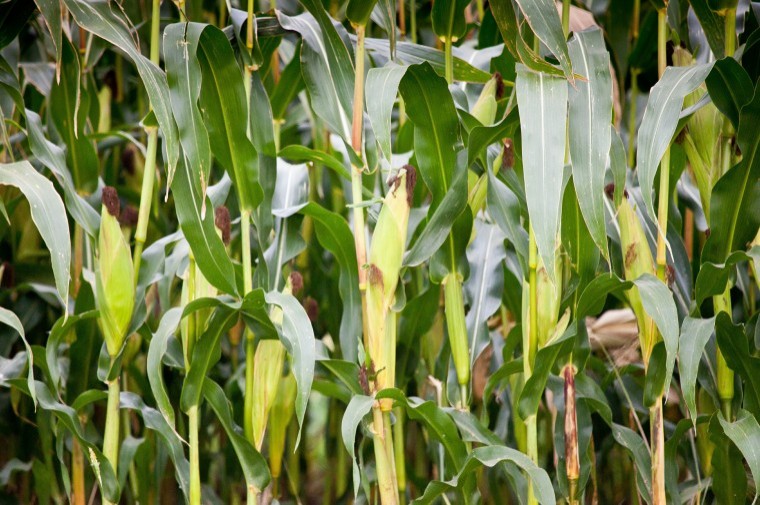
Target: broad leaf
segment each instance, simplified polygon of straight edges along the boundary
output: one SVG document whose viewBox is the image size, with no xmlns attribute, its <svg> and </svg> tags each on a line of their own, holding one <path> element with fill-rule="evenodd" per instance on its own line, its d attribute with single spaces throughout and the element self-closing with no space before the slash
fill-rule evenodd
<svg viewBox="0 0 760 505">
<path fill-rule="evenodd" d="M 679 361 L 680 383 L 686 405 L 695 428 L 697 419 L 696 392 L 696 387 L 698 370 L 705 347 L 714 330 L 715 318 L 705 319 L 698 319 L 687 317 L 682 323 L 678 354 Z"/>
<path fill-rule="evenodd" d="M 69 283 L 71 258 L 71 246 L 69 229 L 66 210 L 52 183 L 36 171 L 28 161 L 6 164 L 0 164 L 0 185 L 8 185 L 17 187 L 28 200 L 32 218 L 49 251 L 59 299 L 65 309 L 68 305 Z"/>
<path fill-rule="evenodd" d="M 587 82 L 577 82 L 569 91 L 569 148 L 572 161 L 573 180 L 580 208 L 592 238 L 604 256 L 608 257 L 604 204 L 604 181 L 606 160 L 611 146 L 610 124 L 612 108 L 612 77 L 610 73 L 610 59 L 605 47 L 604 39 L 600 29 L 575 33 L 569 45 L 570 55 L 576 70 L 587 78 Z"/>
<path fill-rule="evenodd" d="M 562 196 L 566 130 L 567 96 L 567 85 L 564 79 L 532 71 L 522 65 L 518 65 L 516 86 L 522 137 L 522 154 L 528 210 L 538 249 L 545 265 L 553 265 L 560 221 L 560 207 Z M 552 269 L 548 269 L 552 282 L 556 282 Z"/>
<path fill-rule="evenodd" d="M 373 397 L 361 395 L 354 395 L 347 406 L 341 422 L 341 433 L 344 446 L 351 455 L 354 496 L 358 496 L 361 474 L 357 461 L 355 447 L 356 431 L 363 418 L 369 413 L 375 401 Z"/>
<path fill-rule="evenodd" d="M 650 217 L 656 218 L 653 201 L 654 182 L 660 162 L 672 139 L 677 127 L 684 98 L 702 84 L 712 68 L 712 63 L 687 67 L 668 67 L 660 80 L 652 87 L 647 105 L 638 132 L 637 171 L 645 207 Z M 657 195 L 661 198 L 667 198 L 669 195 Z"/>
</svg>

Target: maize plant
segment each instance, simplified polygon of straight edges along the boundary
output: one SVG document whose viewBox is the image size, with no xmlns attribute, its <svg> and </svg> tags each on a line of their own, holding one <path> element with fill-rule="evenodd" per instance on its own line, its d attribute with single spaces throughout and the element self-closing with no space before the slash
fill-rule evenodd
<svg viewBox="0 0 760 505">
<path fill-rule="evenodd" d="M 0 0 L 0 503 L 207 504 L 331 503 L 642 504 L 744 504 L 758 501 L 760 482 L 760 3 L 749 0 L 204 0 Z"/>
</svg>

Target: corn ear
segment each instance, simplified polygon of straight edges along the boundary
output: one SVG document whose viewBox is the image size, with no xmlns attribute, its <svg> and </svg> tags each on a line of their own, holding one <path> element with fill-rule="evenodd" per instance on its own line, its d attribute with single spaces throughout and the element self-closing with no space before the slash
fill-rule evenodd
<svg viewBox="0 0 760 505">
<path fill-rule="evenodd" d="M 272 405 L 270 416 L 270 427 L 268 432 L 269 442 L 269 448 L 270 470 L 273 479 L 277 479 L 281 474 L 282 466 L 282 460 L 285 448 L 285 440 L 289 425 L 294 413 L 296 394 L 296 382 L 293 373 L 289 373 L 279 381 L 277 394 Z"/>
<path fill-rule="evenodd" d="M 406 245 L 407 230 L 412 197 L 416 179 L 416 170 L 408 165 L 399 170 L 389 183 L 389 191 L 384 200 L 373 235 L 369 256 L 369 270 L 367 292 L 367 310 L 368 350 L 377 374 L 376 383 L 378 389 L 394 386 L 396 331 L 396 316 L 391 313 Z M 386 410 L 390 410 L 392 402 L 383 402 L 382 407 Z"/>
<path fill-rule="evenodd" d="M 500 74 L 497 71 L 493 76 L 485 85 L 477 101 L 471 110 L 471 114 L 482 124 L 488 126 L 493 124 L 496 118 L 497 106 L 497 101 L 503 93 L 503 82 Z"/>
<path fill-rule="evenodd" d="M 445 312 L 450 346 L 459 384 L 464 385 L 468 384 L 470 379 L 470 368 L 469 345 L 465 317 L 461 278 L 455 273 L 449 273 L 444 279 Z"/>
<path fill-rule="evenodd" d="M 103 202 L 99 235 L 99 253 L 96 277 L 96 304 L 99 311 L 99 323 L 110 356 L 115 357 L 119 352 L 126 336 L 134 307 L 134 295 L 135 277 L 130 248 L 122 233 L 118 220 L 120 203 L 116 191 L 113 187 L 104 187 L 103 192 Z"/>
<path fill-rule="evenodd" d="M 279 384 L 282 380 L 283 371 L 286 351 L 280 340 L 269 339 L 260 341 L 256 349 L 254 359 L 254 385 L 252 393 L 253 397 L 252 402 L 253 406 L 252 419 L 254 442 L 257 450 L 261 449 L 267 425 L 268 418 L 278 392 Z M 299 273 L 294 272 L 289 277 L 283 292 L 287 294 L 300 290 L 303 281 Z M 277 326 L 281 325 L 283 320 L 283 314 L 280 307 L 274 306 L 270 315 L 272 322 Z"/>
<path fill-rule="evenodd" d="M 644 274 L 655 275 L 655 264 L 644 231 L 637 215 L 627 198 L 623 198 L 618 209 L 618 219 L 623 259 L 625 279 L 632 281 Z M 649 357 L 658 337 L 654 322 L 645 312 L 638 289 L 634 286 L 628 293 L 628 301 L 636 317 L 639 329 L 639 335 L 640 345 L 645 363 L 649 362 Z"/>
</svg>

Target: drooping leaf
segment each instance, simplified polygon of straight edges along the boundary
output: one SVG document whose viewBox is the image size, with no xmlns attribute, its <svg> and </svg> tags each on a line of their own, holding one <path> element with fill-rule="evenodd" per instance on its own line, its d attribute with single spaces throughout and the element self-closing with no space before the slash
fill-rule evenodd
<svg viewBox="0 0 760 505">
<path fill-rule="evenodd" d="M 205 379 L 203 386 L 203 395 L 213 409 L 234 449 L 242 468 L 247 486 L 259 491 L 264 490 L 270 481 L 270 474 L 268 465 L 265 459 L 242 433 L 241 428 L 234 423 L 231 407 L 221 387 L 210 379 Z"/>
<path fill-rule="evenodd" d="M 182 308 L 177 307 L 169 310 L 164 314 L 159 325 L 151 340 L 148 351 L 146 368 L 149 384 L 159 410 L 166 419 L 170 426 L 175 427 L 175 415 L 173 406 L 166 390 L 163 378 L 163 365 L 162 361 L 167 349 L 169 339 L 178 329 L 182 313 Z"/>
<path fill-rule="evenodd" d="M 197 264 L 204 276 L 210 283 L 221 291 L 226 293 L 237 294 L 238 290 L 235 280 L 234 268 L 221 239 L 217 234 L 214 223 L 214 212 L 206 212 L 202 218 L 202 193 L 199 180 L 193 176 L 192 170 L 184 160 L 180 160 L 177 172 L 172 183 L 172 191 L 174 195 L 177 216 L 182 232 L 190 245 Z M 207 197 L 206 205 L 211 206 L 210 202 Z"/>
<path fill-rule="evenodd" d="M 557 8 L 552 0 L 516 0 L 536 36 L 542 41 L 557 59 L 566 77 L 571 84 L 575 81 L 571 60 L 568 51 L 568 47 Z"/>
<path fill-rule="evenodd" d="M 169 92 L 165 74 L 138 50 L 127 27 L 129 26 L 111 4 L 101 3 L 92 3 L 82 0 L 62 0 L 70 12 L 81 27 L 114 45 L 126 53 L 136 66 L 149 97 L 153 109 L 163 134 L 168 155 L 168 178 L 170 182 L 180 156 L 180 145 L 176 125 L 173 117 Z"/>
<path fill-rule="evenodd" d="M 708 436 L 715 447 L 711 460 L 713 466 L 712 483 L 711 489 L 715 495 L 717 501 L 722 504 L 735 505 L 742 505 L 747 503 L 747 478 L 741 453 L 731 439 L 726 436 L 720 422 L 719 414 L 714 414 L 710 420 Z"/>
<path fill-rule="evenodd" d="M 391 147 L 392 143 L 391 126 L 392 109 L 396 99 L 400 82 L 404 76 L 408 67 L 394 64 L 389 64 L 383 67 L 370 69 L 367 75 L 365 86 L 366 90 L 366 95 L 373 98 L 367 101 L 367 111 L 373 130 L 381 151 L 386 160 L 390 161 L 392 154 Z"/>
<path fill-rule="evenodd" d="M 424 424 L 431 436 L 442 443 L 457 472 L 463 468 L 467 454 L 467 450 L 464 443 L 458 435 L 456 425 L 450 417 L 432 401 L 425 401 L 416 397 L 407 398 L 401 390 L 394 388 L 389 388 L 380 391 L 376 396 L 377 399 L 390 398 L 405 408 L 409 419 L 417 420 Z"/>
<path fill-rule="evenodd" d="M 528 210 L 539 253 L 546 265 L 553 265 L 560 221 L 560 207 L 562 195 L 565 149 L 567 101 L 567 85 L 564 79 L 532 71 L 520 64 L 517 69 L 517 78 L 516 87 L 522 135 L 522 154 Z M 553 269 L 547 269 L 553 282 Z"/>
<path fill-rule="evenodd" d="M 640 293 L 643 306 L 646 312 L 654 321 L 664 341 L 666 351 L 666 368 L 661 387 L 665 388 L 669 386 L 678 351 L 679 341 L 679 325 L 676 307 L 672 293 L 662 281 L 650 274 L 645 274 L 633 281 Z M 660 391 L 658 395 L 664 393 Z"/>
<path fill-rule="evenodd" d="M 671 143 L 672 137 L 676 130 L 684 98 L 702 84 L 712 68 L 712 63 L 685 67 L 668 67 L 660 80 L 652 87 L 637 138 L 637 170 L 644 203 L 649 216 L 656 219 L 653 200 L 654 183 L 661 159 Z M 662 199 L 668 195 L 659 195 Z"/>
<path fill-rule="evenodd" d="M 716 414 L 726 436 L 731 439 L 742 454 L 747 462 L 753 477 L 755 489 L 755 495 L 753 503 L 757 502 L 760 485 L 760 426 L 756 417 L 745 410 L 740 409 L 737 414 L 736 419 L 732 422 L 728 422 L 720 413 Z"/>
<path fill-rule="evenodd" d="M 283 148 L 279 151 L 279 156 L 286 159 L 299 162 L 309 162 L 322 164 L 347 180 L 350 180 L 351 176 L 346 168 L 340 160 L 330 154 L 300 145 L 290 145 Z"/>
<path fill-rule="evenodd" d="M 753 239 L 760 224 L 760 130 L 756 126 L 760 120 L 760 83 L 755 88 L 752 100 L 741 109 L 737 134 L 737 141 L 742 154 L 742 160 L 719 179 L 713 188 L 711 200 L 711 232 L 702 254 L 702 261 L 721 262 L 733 251 L 745 249 L 745 245 Z"/>
<path fill-rule="evenodd" d="M 740 113 L 744 105 L 750 101 L 754 93 L 752 82 L 749 75 L 733 57 L 726 57 L 716 62 L 705 80 L 710 98 L 715 105 L 731 122 L 736 130 L 739 126 Z"/>
<path fill-rule="evenodd" d="M 720 311 L 715 320 L 715 327 L 717 343 L 729 367 L 737 373 L 743 380 L 744 397 L 743 408 L 747 410 L 756 416 L 760 415 L 760 376 L 758 372 L 760 368 L 760 359 L 750 353 L 748 339 L 744 333 L 742 325 L 734 325 L 729 314 Z"/>
<path fill-rule="evenodd" d="M 315 362 L 315 339 L 313 329 L 307 314 L 301 304 L 293 296 L 275 291 L 271 291 L 265 295 L 266 302 L 281 307 L 283 314 L 283 322 L 279 333 L 283 344 L 292 358 L 292 370 L 297 382 L 296 409 L 296 414 L 299 425 L 302 428 L 314 374 Z M 300 440 L 301 428 L 296 442 L 296 446 Z"/>
<path fill-rule="evenodd" d="M 554 491 L 551 481 L 546 471 L 536 465 L 524 454 L 514 449 L 503 446 L 486 446 L 475 449 L 468 455 L 459 472 L 450 481 L 434 481 L 428 484 L 423 495 L 414 500 L 414 504 L 424 504 L 433 503 L 435 499 L 450 490 L 456 489 L 460 486 L 460 482 L 469 474 L 477 470 L 480 466 L 493 467 L 498 463 L 507 462 L 514 464 L 526 472 L 531 480 L 536 498 L 541 505 L 550 505 L 556 502 Z"/>
<path fill-rule="evenodd" d="M 344 446 L 351 455 L 354 496 L 358 496 L 361 475 L 354 447 L 357 429 L 362 420 L 370 411 L 375 400 L 373 397 L 363 395 L 355 394 L 351 399 L 346 409 L 341 422 L 341 433 Z"/>
<path fill-rule="evenodd" d="M 308 12 L 291 18 L 278 11 L 278 18 L 283 28 L 300 33 L 303 41 L 300 57 L 302 70 L 307 89 L 311 98 L 311 104 L 316 114 L 322 118 L 334 132 L 341 136 L 346 145 L 350 145 L 353 104 L 354 69 L 350 53 L 321 4 L 313 0 L 301 0 Z"/>
<path fill-rule="evenodd" d="M 521 62 L 534 71 L 539 72 L 543 72 L 550 75 L 560 76 L 564 75 L 563 71 L 545 61 L 528 46 L 522 37 L 512 2 L 502 1 L 496 1 L 489 4 L 494 17 L 506 47 L 515 59 Z"/>
<path fill-rule="evenodd" d="M 340 216 L 327 210 L 315 203 L 311 202 L 298 211 L 312 218 L 314 223 L 317 239 L 322 246 L 333 254 L 340 267 L 339 290 L 343 306 L 343 314 L 341 319 L 340 334 L 341 351 L 344 359 L 353 362 L 357 355 L 357 345 L 362 333 L 361 320 L 361 300 L 358 285 L 358 270 L 353 235 L 345 220 Z"/>
<path fill-rule="evenodd" d="M 86 119 L 91 97 L 87 91 L 81 85 L 80 65 L 79 56 L 71 43 L 66 39 L 63 45 L 63 53 L 61 77 L 59 81 L 54 80 L 50 93 L 51 120 L 66 145 L 66 157 L 76 189 L 89 192 L 96 188 L 99 169 L 99 162 L 94 142 L 87 137 L 85 129 Z"/>
<path fill-rule="evenodd" d="M 33 370 L 34 362 L 32 350 L 26 338 L 26 335 L 22 324 L 17 315 L 13 312 L 3 307 L 0 307 L 0 323 L 2 323 L 9 326 L 19 333 L 26 349 L 27 373 L 27 381 L 29 393 L 35 406 L 37 403 L 35 383 Z"/>
<path fill-rule="evenodd" d="M 651 494 L 652 490 L 651 475 L 651 457 L 646 444 L 642 438 L 634 431 L 624 426 L 613 423 L 611 427 L 614 439 L 632 456 L 636 470 L 636 481 L 639 492 L 648 503 L 651 503 Z"/>
<path fill-rule="evenodd" d="M 42 123 L 39 115 L 29 109 L 25 109 L 30 147 L 35 157 L 51 171 L 64 190 L 64 197 L 68 210 L 74 219 L 91 237 L 97 238 L 100 219 L 99 213 L 92 208 L 77 191 L 67 165 L 64 151 L 44 136 Z"/>
<path fill-rule="evenodd" d="M 69 284 L 71 257 L 71 244 L 66 210 L 62 201 L 51 182 L 36 171 L 28 161 L 21 161 L 16 163 L 0 164 L 0 185 L 10 185 L 18 188 L 28 200 L 32 218 L 49 251 L 57 289 L 57 294 L 63 307 L 68 307 Z"/>
<path fill-rule="evenodd" d="M 705 346 L 714 330 L 715 318 L 705 319 L 698 319 L 687 317 L 682 324 L 678 355 L 679 361 L 680 383 L 684 399 L 695 428 L 697 423 L 696 386 L 698 369 Z"/>
<path fill-rule="evenodd" d="M 602 30 L 594 29 L 588 31 L 576 32 L 569 44 L 570 55 L 576 71 L 587 78 L 588 82 L 578 82 L 569 91 L 569 148 L 572 161 L 573 180 L 580 208 L 592 238 L 604 256 L 608 256 L 604 206 L 604 182 L 606 159 L 611 147 L 610 124 L 612 108 L 612 80 L 609 54 L 606 50 Z"/>
</svg>

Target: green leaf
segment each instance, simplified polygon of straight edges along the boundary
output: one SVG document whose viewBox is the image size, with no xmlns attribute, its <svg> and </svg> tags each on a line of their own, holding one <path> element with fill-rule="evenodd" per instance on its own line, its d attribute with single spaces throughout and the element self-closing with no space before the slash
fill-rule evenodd
<svg viewBox="0 0 760 505">
<path fill-rule="evenodd" d="M 29 393 L 35 405 L 37 404 L 37 399 L 35 393 L 35 382 L 33 368 L 34 363 L 32 350 L 27 340 L 23 325 L 15 313 L 3 307 L 0 307 L 0 323 L 2 323 L 9 326 L 19 333 L 26 349 L 26 360 L 28 364 L 27 381 Z"/>
<path fill-rule="evenodd" d="M 568 81 L 573 84 L 575 79 L 566 41 L 558 11 L 553 0 L 516 0 L 536 36 L 541 40 L 557 59 Z"/>
<path fill-rule="evenodd" d="M 721 413 L 716 414 L 726 436 L 731 439 L 736 446 L 741 452 L 747 462 L 753 477 L 755 492 L 753 503 L 757 502 L 758 496 L 760 492 L 760 426 L 755 416 L 745 410 L 741 409 L 737 412 L 736 421 L 730 422 L 726 421 Z"/>
<path fill-rule="evenodd" d="M 709 438 L 715 447 L 711 461 L 713 471 L 711 488 L 716 498 L 717 503 L 730 505 L 743 505 L 747 503 L 747 477 L 741 453 L 730 439 L 724 433 L 717 413 L 711 417 L 709 427 Z"/>
<path fill-rule="evenodd" d="M 656 219 L 653 201 L 653 188 L 660 161 L 670 144 L 677 127 L 684 98 L 702 84 L 712 67 L 712 63 L 687 67 L 668 67 L 660 80 L 652 87 L 642 121 L 638 130 L 637 147 L 637 170 L 643 199 L 649 216 Z"/>
<path fill-rule="evenodd" d="M 314 0 L 301 0 L 308 12 L 294 17 L 287 16 L 278 11 L 278 18 L 284 29 L 297 32 L 301 35 L 303 42 L 300 55 L 302 72 L 314 111 L 350 147 L 353 105 L 354 68 L 351 56 L 348 50 L 322 5 Z"/>
<path fill-rule="evenodd" d="M 363 419 L 370 411 L 375 401 L 373 397 L 357 394 L 355 394 L 351 399 L 346 409 L 341 422 L 341 433 L 344 446 L 351 455 L 354 497 L 358 497 L 361 475 L 359 466 L 357 462 L 355 447 L 354 449 L 357 428 Z"/>
<path fill-rule="evenodd" d="M 210 379 L 205 379 L 203 387 L 203 395 L 213 409 L 234 449 L 244 474 L 247 487 L 260 491 L 265 489 L 270 481 L 270 473 L 266 459 L 260 454 L 243 434 L 241 428 L 234 423 L 231 406 L 220 386 Z"/>
<path fill-rule="evenodd" d="M 86 136 L 85 128 L 88 110 L 91 98 L 87 90 L 81 87 L 80 65 L 79 56 L 67 38 L 63 45 L 63 54 L 60 80 L 54 80 L 51 88 L 49 100 L 52 121 L 66 146 L 66 158 L 72 174 L 75 187 L 86 192 L 96 189 L 99 170 L 99 161 L 94 142 Z"/>
<path fill-rule="evenodd" d="M 97 481 L 105 497 L 114 503 L 118 502 L 120 492 L 117 478 L 111 465 L 95 443 L 90 438 L 86 431 L 82 427 L 77 412 L 69 406 L 59 402 L 55 399 L 46 385 L 39 381 L 33 381 L 34 389 L 28 389 L 27 382 L 15 382 L 14 385 L 37 400 L 39 406 L 44 410 L 52 412 L 62 426 L 76 437 L 79 442 L 89 453 L 89 461 Z"/>
<path fill-rule="evenodd" d="M 143 401 L 137 394 L 129 392 L 122 392 L 120 395 L 120 408 L 126 408 L 134 410 L 140 414 L 143 420 L 145 427 L 157 433 L 168 450 L 173 465 L 175 469 L 175 478 L 180 488 L 187 498 L 189 495 L 189 464 L 184 455 L 183 441 L 174 429 L 169 425 L 167 421 L 161 413 L 154 409 L 145 405 Z"/>
<path fill-rule="evenodd" d="M 428 222 L 420 236 L 407 253 L 404 263 L 412 266 L 420 264 L 434 254 L 450 235 L 452 225 L 467 205 L 467 180 L 466 167 L 457 158 L 458 132 L 458 119 L 452 98 L 445 79 L 437 75 L 429 64 L 410 66 L 400 84 L 400 92 L 405 101 L 407 114 L 414 125 L 414 138 L 415 154 L 420 174 L 433 198 L 428 212 Z M 447 268 L 456 262 L 457 258 L 448 258 Z"/>
<path fill-rule="evenodd" d="M 611 147 L 610 125 L 612 108 L 612 77 L 610 73 L 610 60 L 601 30 L 594 29 L 576 33 L 569 44 L 570 55 L 577 71 L 587 78 L 588 82 L 578 82 L 569 90 L 569 148 L 572 161 L 573 180 L 578 197 L 578 203 L 589 231 L 594 241 L 604 256 L 608 257 L 604 202 L 604 181 L 606 160 Z"/>
<path fill-rule="evenodd" d="M 733 57 L 726 57 L 716 62 L 705 80 L 710 98 L 715 105 L 731 122 L 736 130 L 739 126 L 740 113 L 744 105 L 751 100 L 754 92 L 753 85 L 748 73 Z"/>
<path fill-rule="evenodd" d="M 489 170 L 488 176 L 487 197 L 487 208 L 490 216 L 502 230 L 509 241 L 514 247 L 523 265 L 527 271 L 528 249 L 528 235 L 521 223 L 519 198 Z"/>
<path fill-rule="evenodd" d="M 346 17 L 350 20 L 352 24 L 363 26 L 366 26 L 369 20 L 373 10 L 378 0 L 349 0 L 346 9 Z"/>
<path fill-rule="evenodd" d="M 237 294 L 238 290 L 235 281 L 234 267 L 222 240 L 217 233 L 214 223 L 214 212 L 207 212 L 202 218 L 202 193 L 199 180 L 193 177 L 191 168 L 181 158 L 176 175 L 172 183 L 172 188 L 178 220 L 183 233 L 191 248 L 197 264 L 206 279 L 215 287 L 224 293 Z M 206 196 L 206 206 L 211 206 L 210 202 Z"/>
<path fill-rule="evenodd" d="M 200 405 L 204 381 L 213 366 L 220 358 L 220 339 L 235 322 L 238 311 L 226 305 L 219 305 L 212 314 L 207 324 L 207 328 L 200 337 L 194 347 L 189 369 L 183 383 L 180 401 L 180 407 L 184 413 L 191 408 Z M 191 303 L 184 308 L 186 315 L 191 308 Z"/>
<path fill-rule="evenodd" d="M 634 431 L 626 427 L 613 423 L 611 426 L 613 436 L 616 442 L 625 448 L 628 453 L 632 456 L 636 470 L 636 479 L 639 492 L 648 503 L 651 503 L 651 458 L 647 446 L 642 438 Z"/>
<path fill-rule="evenodd" d="M 396 47 L 396 62 L 406 65 L 413 65 L 423 63 L 429 63 L 438 75 L 445 76 L 445 59 L 444 52 L 438 49 L 408 42 L 399 42 Z M 453 76 L 456 81 L 476 83 L 485 83 L 491 78 L 490 74 L 476 67 L 454 54 L 453 59 Z M 389 51 L 389 41 L 384 39 L 366 38 L 365 43 L 366 50 L 372 54 L 387 55 Z M 456 48 L 452 49 L 456 52 Z"/>
<path fill-rule="evenodd" d="M 81 321 L 85 320 L 92 319 L 98 316 L 99 312 L 95 310 L 91 310 L 80 314 L 61 316 L 55 323 L 50 331 L 45 348 L 45 353 L 47 365 L 54 390 L 58 390 L 61 385 L 60 366 L 58 360 L 59 347 L 63 339 L 67 337 L 75 325 Z"/>
<path fill-rule="evenodd" d="M 195 40 L 200 50 L 196 52 L 202 75 L 202 84 L 200 96 L 200 105 L 204 113 L 204 120 L 208 130 L 211 149 L 218 162 L 225 168 L 232 178 L 237 190 L 242 210 L 253 211 L 263 199 L 263 192 L 259 180 L 257 153 L 251 141 L 246 135 L 246 129 L 240 127 L 241 118 L 248 118 L 248 109 L 243 80 L 235 55 L 227 38 L 221 30 L 209 25 L 193 25 L 194 29 L 189 29 L 187 34 L 191 42 Z"/>
<path fill-rule="evenodd" d="M 553 265 L 560 220 L 560 206 L 562 197 L 566 131 L 567 95 L 567 84 L 564 79 L 531 71 L 523 65 L 518 65 L 516 88 L 520 117 L 522 140 L 522 154 L 528 210 L 538 249 L 545 265 Z M 550 277 L 554 283 L 554 269 L 548 269 Z"/>
<path fill-rule="evenodd" d="M 0 185 L 8 185 L 16 187 L 24 194 L 29 202 L 32 219 L 50 252 L 51 261 L 56 283 L 57 293 L 63 307 L 68 307 L 69 281 L 69 275 L 71 260 L 71 244 L 66 210 L 52 183 L 36 171 L 28 161 L 6 164 L 0 164 Z"/>
<path fill-rule="evenodd" d="M 504 246 L 504 235 L 497 225 L 486 223 L 479 219 L 475 223 L 475 238 L 468 247 L 467 256 L 470 267 L 470 275 L 463 286 L 470 307 L 465 319 L 470 341 L 469 345 L 470 353 L 470 366 L 473 366 L 478 348 L 480 343 L 488 342 L 489 331 L 486 322 L 501 307 L 501 297 L 504 287 L 504 278 L 502 274 L 503 262 L 506 257 L 506 250 Z"/>
<path fill-rule="evenodd" d="M 527 473 L 532 483 L 536 499 L 543 505 L 552 505 L 556 503 L 556 499 L 551 481 L 546 471 L 536 465 L 524 454 L 514 449 L 503 446 L 488 446 L 475 449 L 468 455 L 460 471 L 450 481 L 434 481 L 428 484 L 423 495 L 412 502 L 416 504 L 424 504 L 433 503 L 435 499 L 450 490 L 458 489 L 462 480 L 481 466 L 485 466 L 491 468 L 502 462 L 509 462 L 519 467 Z"/>
<path fill-rule="evenodd" d="M 643 400 L 645 406 L 650 408 L 657 404 L 658 401 L 662 401 L 661 396 L 665 390 L 666 385 L 665 381 L 667 369 L 667 353 L 663 342 L 658 342 L 653 348 L 648 361 L 644 385 Z"/>
<path fill-rule="evenodd" d="M 165 388 L 163 377 L 163 357 L 167 350 L 168 341 L 176 332 L 181 320 L 182 308 L 176 307 L 165 312 L 158 327 L 149 344 L 146 367 L 149 384 L 159 410 L 166 419 L 170 426 L 175 427 L 175 412 Z"/>
<path fill-rule="evenodd" d="M 193 180 L 198 179 L 201 184 L 203 209 L 205 212 L 205 191 L 210 179 L 211 163 L 211 151 L 208 133 L 200 111 L 197 105 L 201 89 L 201 70 L 196 54 L 199 36 L 205 26 L 197 23 L 174 23 L 165 28 L 163 39 L 163 50 L 168 84 L 174 115 L 177 123 L 180 142 L 189 167 L 193 175 Z"/>
<path fill-rule="evenodd" d="M 350 174 L 342 162 L 332 155 L 328 153 L 317 150 L 301 145 L 290 145 L 281 149 L 278 153 L 279 157 L 298 162 L 306 162 L 319 163 L 332 170 L 337 174 L 347 180 L 351 178 Z"/>
<path fill-rule="evenodd" d="M 745 105 L 741 110 L 737 135 L 738 144 L 742 154 L 742 160 L 719 179 L 712 191 L 710 217 L 711 233 L 702 253 L 702 261 L 720 262 L 727 258 L 732 251 L 745 249 L 745 245 L 753 239 L 760 225 L 760 130 L 756 127 L 760 120 L 760 82 L 755 87 L 752 101 Z"/>
<path fill-rule="evenodd" d="M 296 414 L 299 425 L 299 433 L 295 445 L 299 443 L 305 413 L 308 401 L 314 374 L 316 349 L 313 328 L 305 310 L 294 296 L 275 291 L 271 291 L 265 295 L 266 302 L 281 307 L 283 314 L 283 321 L 279 333 L 281 341 L 292 358 L 292 370 L 297 382 L 296 407 Z"/>
<path fill-rule="evenodd" d="M 27 22 L 31 17 L 35 11 L 35 4 L 27 0 L 10 0 L 12 1 L 0 3 L 0 48 L 4 48 L 9 44 L 14 41 L 21 31 L 27 26 Z"/>
<path fill-rule="evenodd" d="M 433 3 L 431 14 L 431 22 L 434 33 L 442 40 L 450 39 L 454 41 L 465 35 L 467 27 L 464 11 L 470 0 L 438 0 Z"/>
<path fill-rule="evenodd" d="M 121 49 L 135 64 L 141 79 L 149 96 L 150 102 L 162 131 L 168 156 L 167 180 L 171 182 L 180 157 L 180 145 L 177 130 L 172 111 L 171 102 L 165 74 L 154 64 L 139 51 L 135 44 L 127 22 L 116 14 L 116 10 L 106 3 L 91 3 L 84 0 L 62 0 L 78 25 Z"/>
<path fill-rule="evenodd" d="M 358 342 L 362 335 L 361 316 L 361 299 L 359 291 L 358 270 L 353 235 L 346 221 L 339 215 L 325 209 L 314 202 L 310 202 L 298 212 L 311 217 L 314 223 L 317 240 L 322 246 L 333 254 L 340 268 L 338 283 L 339 292 L 343 303 L 343 310 L 340 329 L 340 344 L 343 358 L 352 362 L 356 360 Z"/>
<path fill-rule="evenodd" d="M 30 148 L 35 157 L 50 170 L 63 189 L 66 207 L 74 219 L 92 239 L 97 239 L 100 220 L 100 214 L 92 208 L 76 190 L 72 177 L 68 169 L 64 151 L 57 145 L 45 138 L 40 116 L 29 109 L 25 109 L 27 131 Z"/>
<path fill-rule="evenodd" d="M 690 4 L 705 34 L 711 50 L 717 59 L 721 59 L 725 56 L 734 56 L 725 54 L 725 35 L 724 18 L 711 9 L 709 0 L 690 0 Z"/>
<path fill-rule="evenodd" d="M 745 334 L 743 325 L 733 325 L 730 315 L 721 311 L 716 317 L 715 327 L 717 343 L 729 367 L 742 377 L 743 381 L 744 399 L 743 407 L 756 416 L 760 416 L 760 376 L 758 372 L 760 368 L 760 358 L 756 357 L 750 353 L 748 338 Z"/>
<path fill-rule="evenodd" d="M 520 394 L 518 402 L 519 415 L 523 419 L 536 415 L 539 403 L 543 396 L 548 378 L 553 366 L 559 359 L 572 351 L 576 334 L 576 326 L 572 325 L 557 339 L 537 351 L 535 358 L 535 363 L 530 377 L 526 382 Z"/>
<path fill-rule="evenodd" d="M 378 392 L 375 399 L 391 398 L 406 409 L 409 419 L 416 420 L 423 423 L 432 437 L 442 443 L 457 472 L 462 469 L 467 455 L 467 448 L 459 436 L 454 422 L 447 414 L 432 401 L 425 401 L 416 397 L 407 398 L 401 390 L 394 388 L 388 388 Z"/>
<path fill-rule="evenodd" d="M 645 274 L 633 281 L 640 293 L 643 306 L 646 313 L 653 319 L 663 338 L 666 351 L 666 368 L 662 383 L 663 388 L 669 386 L 678 351 L 679 341 L 679 325 L 677 312 L 672 293 L 665 284 L 656 277 L 650 274 Z M 663 394 L 664 390 L 657 393 Z"/>
<path fill-rule="evenodd" d="M 611 294 L 622 293 L 633 286 L 632 282 L 623 280 L 612 273 L 608 273 L 599 276 L 592 280 L 584 290 L 580 297 L 576 311 L 576 318 L 580 318 L 597 315 L 601 312 L 608 295 Z"/>
<path fill-rule="evenodd" d="M 383 67 L 370 69 L 367 75 L 365 86 L 367 96 L 373 98 L 367 101 L 367 112 L 377 141 L 381 151 L 387 161 L 391 162 L 392 150 L 392 139 L 391 122 L 393 106 L 396 100 L 399 85 L 406 72 L 408 66 L 403 66 L 392 63 Z"/>
<path fill-rule="evenodd" d="M 511 54 L 516 60 L 521 62 L 534 71 L 541 72 L 556 76 L 564 76 L 563 71 L 545 61 L 528 46 L 522 37 L 513 5 L 511 1 L 494 1 L 489 4 L 494 17 L 506 47 Z"/>
<path fill-rule="evenodd" d="M 751 261 L 760 259 L 760 246 L 755 246 L 748 252 L 739 250 L 729 254 L 723 263 L 717 264 L 707 261 L 702 263 L 698 272 L 695 284 L 695 300 L 698 307 L 709 297 L 721 294 L 724 292 L 732 274 L 735 270 L 737 264 L 744 261 Z"/>
<path fill-rule="evenodd" d="M 478 125 L 470 130 L 467 140 L 467 145 L 468 157 L 467 166 L 470 167 L 476 158 L 480 159 L 484 166 L 487 166 L 486 157 L 486 148 L 490 145 L 508 136 L 513 130 L 519 118 L 516 108 L 513 108 L 508 115 L 496 124 L 489 126 Z"/>
<path fill-rule="evenodd" d="M 680 383 L 686 405 L 695 428 L 698 414 L 696 404 L 696 384 L 699 365 L 707 342 L 714 331 L 715 323 L 715 318 L 705 319 L 698 319 L 687 316 L 682 323 L 678 354 L 679 362 Z"/>
</svg>

